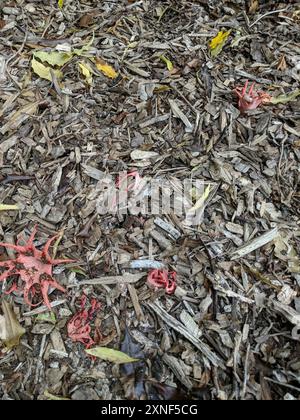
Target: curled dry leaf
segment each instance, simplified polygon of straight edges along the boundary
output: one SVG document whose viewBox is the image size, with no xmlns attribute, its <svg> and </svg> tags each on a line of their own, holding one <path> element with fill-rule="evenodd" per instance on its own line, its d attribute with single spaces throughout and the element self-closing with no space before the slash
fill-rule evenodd
<svg viewBox="0 0 300 420">
<path fill-rule="evenodd" d="M 20 338 L 24 335 L 26 331 L 20 324 L 15 314 L 12 306 L 4 300 L 2 302 L 3 317 L 1 314 L 0 317 L 0 340 L 2 340 L 7 348 L 10 349 L 14 347 L 19 345 Z"/>
</svg>

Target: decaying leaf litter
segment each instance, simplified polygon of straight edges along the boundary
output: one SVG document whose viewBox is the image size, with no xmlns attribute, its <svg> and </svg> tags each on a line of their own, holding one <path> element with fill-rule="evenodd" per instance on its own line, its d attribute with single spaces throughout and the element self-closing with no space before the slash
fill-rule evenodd
<svg viewBox="0 0 300 420">
<path fill-rule="evenodd" d="M 179 399 L 298 399 L 300 389 L 299 339 L 300 335 L 299 188 L 300 135 L 299 110 L 300 51 L 299 36 L 300 11 L 297 2 L 225 1 L 111 1 L 107 2 L 77 1 L 24 2 L 20 0 L 0 4 L 0 238 L 2 243 L 26 242 L 37 225 L 38 231 L 34 244 L 41 251 L 51 236 L 59 235 L 50 250 L 51 259 L 74 260 L 53 268 L 53 276 L 63 290 L 50 290 L 49 305 L 32 307 L 16 289 L 7 297 L 7 279 L 1 282 L 3 311 L 0 320 L 0 394 L 2 399 L 96 399 L 142 398 Z M 117 178 L 120 172 L 158 179 L 173 182 L 192 177 L 204 180 L 207 185 L 206 208 L 201 226 L 188 227 L 174 214 L 158 216 L 99 216 L 95 209 L 98 188 L 110 176 Z M 68 337 L 68 323 L 84 312 L 90 337 L 98 351 L 88 354 L 84 344 Z M 10 247 L 1 246 L 0 263 L 17 257 Z M 176 273 L 176 287 L 168 294 L 166 273 Z M 152 287 L 162 278 L 164 287 Z M 91 302 L 98 302 L 97 312 L 92 310 Z M 11 273 L 19 287 L 23 283 Z M 86 308 L 79 306 L 85 296 Z"/>
</svg>

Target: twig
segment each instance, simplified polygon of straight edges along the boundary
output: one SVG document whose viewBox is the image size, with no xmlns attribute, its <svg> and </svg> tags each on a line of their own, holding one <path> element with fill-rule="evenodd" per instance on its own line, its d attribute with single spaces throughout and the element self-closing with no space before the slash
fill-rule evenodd
<svg viewBox="0 0 300 420">
<path fill-rule="evenodd" d="M 285 9 L 281 9 L 269 12 L 261 16 L 254 22 L 248 27 L 251 28 L 255 25 L 261 20 L 268 16 L 279 13 L 286 11 L 287 11 L 287 8 L 283 8 Z"/>
</svg>

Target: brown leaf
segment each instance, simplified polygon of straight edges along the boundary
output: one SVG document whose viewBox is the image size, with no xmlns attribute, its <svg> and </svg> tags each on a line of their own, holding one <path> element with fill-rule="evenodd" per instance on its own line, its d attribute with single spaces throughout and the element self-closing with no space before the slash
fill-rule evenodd
<svg viewBox="0 0 300 420">
<path fill-rule="evenodd" d="M 256 13 L 257 9 L 258 11 L 259 5 L 259 0 L 250 0 L 249 5 L 249 13 L 252 14 Z"/>
<path fill-rule="evenodd" d="M 13 307 L 7 302 L 4 299 L 2 303 L 3 316 L 0 316 L 0 339 L 5 343 L 6 347 L 10 349 L 18 345 L 21 337 L 26 333 L 25 329 L 21 327 L 13 310 Z"/>
<path fill-rule="evenodd" d="M 79 22 L 79 26 L 85 28 L 90 26 L 91 24 L 92 26 L 93 20 L 94 18 L 92 14 L 86 14 L 82 16 Z"/>
<path fill-rule="evenodd" d="M 6 24 L 6 21 L 1 19 L 0 20 L 0 30 L 4 28 Z"/>
<path fill-rule="evenodd" d="M 283 54 L 279 61 L 277 68 L 280 71 L 285 71 L 287 69 L 287 65 L 286 60 L 284 55 Z"/>
</svg>

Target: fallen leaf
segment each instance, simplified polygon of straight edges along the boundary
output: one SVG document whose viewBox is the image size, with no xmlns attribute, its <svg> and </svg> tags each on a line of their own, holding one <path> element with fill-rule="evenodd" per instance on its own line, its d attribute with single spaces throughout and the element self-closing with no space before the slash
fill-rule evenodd
<svg viewBox="0 0 300 420">
<path fill-rule="evenodd" d="M 70 61 L 73 56 L 73 54 L 64 52 L 54 51 L 49 52 L 43 51 L 38 51 L 33 54 L 35 58 L 38 58 L 41 62 L 45 62 L 51 65 L 52 66 L 57 66 L 61 67 L 67 63 L 69 61 Z"/>
<path fill-rule="evenodd" d="M 124 353 L 110 348 L 102 347 L 95 347 L 97 348 L 90 349 L 86 349 L 86 353 L 90 355 L 113 363 L 120 364 L 131 363 L 140 361 L 140 359 L 136 359 L 131 357 Z"/>
<path fill-rule="evenodd" d="M 174 70 L 174 66 L 172 62 L 166 57 L 162 55 L 161 54 L 160 58 L 166 65 L 169 72 L 172 72 Z"/>
<path fill-rule="evenodd" d="M 212 57 L 216 57 L 222 50 L 225 45 L 228 38 L 231 33 L 231 30 L 225 32 L 224 31 L 220 31 L 216 37 L 212 40 L 209 46 L 210 46 L 211 52 Z"/>
<path fill-rule="evenodd" d="M 90 85 L 92 85 L 93 81 L 93 79 L 92 75 L 91 70 L 87 64 L 80 62 L 82 63 L 78 63 L 79 65 L 80 70 L 82 74 L 85 78 L 86 82 Z"/>
<path fill-rule="evenodd" d="M 26 332 L 24 328 L 20 324 L 15 314 L 11 305 L 3 299 L 2 304 L 3 315 L 0 316 L 0 340 L 2 340 L 7 348 L 10 349 L 19 345 L 20 339 Z"/>
<path fill-rule="evenodd" d="M 53 78 L 51 72 L 53 72 L 57 78 L 58 79 L 62 78 L 63 74 L 60 70 L 51 69 L 53 68 L 46 66 L 42 63 L 38 61 L 33 57 L 31 64 L 33 70 L 40 78 L 45 79 L 52 82 Z"/>
<path fill-rule="evenodd" d="M 0 204 L 0 211 L 6 211 L 19 210 L 19 207 L 16 205 L 10 205 Z"/>
<path fill-rule="evenodd" d="M 115 71 L 113 67 L 108 64 L 103 60 L 102 59 L 97 57 L 96 60 L 96 65 L 97 69 L 103 73 L 106 76 L 112 79 L 116 79 L 118 77 L 118 73 Z"/>
<path fill-rule="evenodd" d="M 258 10 L 259 6 L 259 0 L 250 0 L 249 9 L 249 13 L 252 14 L 253 14 Z"/>
<path fill-rule="evenodd" d="M 280 71 L 285 71 L 287 69 L 287 65 L 286 60 L 284 55 L 283 54 L 279 61 L 277 68 Z"/>
<path fill-rule="evenodd" d="M 58 0 L 58 6 L 61 10 L 63 8 L 64 4 L 64 0 Z"/>
<path fill-rule="evenodd" d="M 0 30 L 4 28 L 6 24 L 6 21 L 1 19 L 0 20 Z"/>
<path fill-rule="evenodd" d="M 292 101 L 296 100 L 299 95 L 300 97 L 300 89 L 299 89 L 294 92 L 290 94 L 286 94 L 280 95 L 276 97 L 273 97 L 270 99 L 270 103 L 275 104 L 285 104 Z"/>
<path fill-rule="evenodd" d="M 79 26 L 82 27 L 86 28 L 90 26 L 93 22 L 93 14 L 86 14 L 82 16 L 79 22 Z"/>
</svg>

